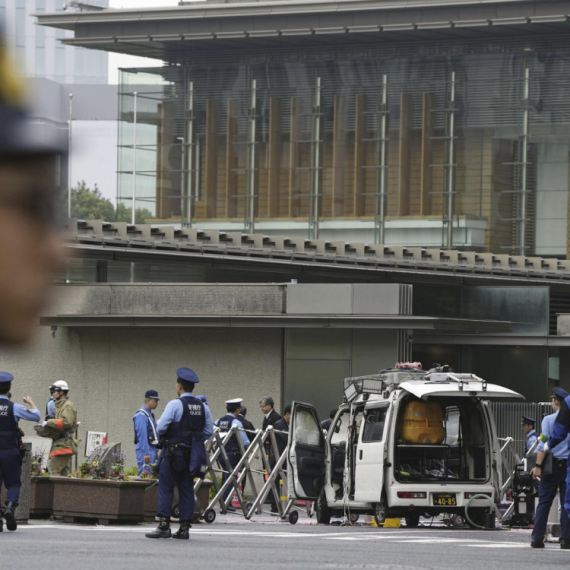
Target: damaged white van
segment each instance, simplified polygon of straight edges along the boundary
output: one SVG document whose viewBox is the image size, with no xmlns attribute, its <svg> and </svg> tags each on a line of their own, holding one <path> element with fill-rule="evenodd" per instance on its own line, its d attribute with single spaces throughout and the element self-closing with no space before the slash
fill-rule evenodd
<svg viewBox="0 0 570 570">
<path fill-rule="evenodd" d="M 443 513 L 463 513 L 469 500 L 469 517 L 473 523 L 484 526 L 489 519 L 490 503 L 485 497 L 470 501 L 475 494 L 484 494 L 494 502 L 499 502 L 502 483 L 500 449 L 490 402 L 525 399 L 522 395 L 501 386 L 490 384 L 472 374 L 402 370 L 344 380 L 345 396 L 327 435 L 323 434 L 317 412 L 312 405 L 294 401 L 290 427 L 288 461 L 288 488 L 289 498 L 316 500 L 317 522 L 328 523 L 332 514 L 340 515 L 344 512 L 373 514 L 378 524 L 391 517 L 404 517 L 408 526 L 418 526 L 420 516 L 432 516 Z"/>
</svg>

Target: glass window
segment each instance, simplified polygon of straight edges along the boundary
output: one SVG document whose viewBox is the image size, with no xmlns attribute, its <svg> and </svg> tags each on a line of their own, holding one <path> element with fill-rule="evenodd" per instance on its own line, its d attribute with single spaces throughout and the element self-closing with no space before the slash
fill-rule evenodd
<svg viewBox="0 0 570 570">
<path fill-rule="evenodd" d="M 337 445 L 346 442 L 349 422 L 348 413 L 343 413 L 337 420 L 334 425 L 330 441 L 331 445 Z"/>
<path fill-rule="evenodd" d="M 383 437 L 386 415 L 388 410 L 388 406 L 366 410 L 364 411 L 364 428 L 362 440 L 364 442 L 371 442 L 382 441 Z"/>
<path fill-rule="evenodd" d="M 321 444 L 323 435 L 322 430 L 313 413 L 308 410 L 298 409 L 296 413 L 295 422 L 295 435 L 297 443 L 305 445 L 317 446 Z"/>
</svg>

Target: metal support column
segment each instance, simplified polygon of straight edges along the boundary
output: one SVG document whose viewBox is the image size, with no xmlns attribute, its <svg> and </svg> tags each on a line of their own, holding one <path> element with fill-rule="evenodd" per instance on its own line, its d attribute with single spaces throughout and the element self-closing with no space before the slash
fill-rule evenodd
<svg viewBox="0 0 570 570">
<path fill-rule="evenodd" d="M 453 245 L 453 222 L 454 208 L 455 162 L 455 94 L 456 88 L 455 71 L 452 71 L 451 76 L 447 114 L 447 175 L 446 179 L 447 209 L 446 215 L 447 231 L 447 241 L 446 245 L 447 249 L 452 249 Z"/>
<path fill-rule="evenodd" d="M 321 173 L 321 78 L 318 76 L 317 81 L 313 107 L 312 128 L 311 177 L 311 186 L 309 200 L 309 239 L 317 239 L 319 235 L 319 219 L 320 213 Z"/>
<path fill-rule="evenodd" d="M 181 213 L 182 223 L 182 227 L 192 227 L 193 204 L 194 196 L 193 190 L 194 184 L 194 175 L 193 177 L 194 165 L 193 161 L 194 155 L 194 86 L 192 81 L 189 85 L 188 103 L 186 121 L 186 151 L 185 156 L 187 164 L 186 187 L 186 221 Z"/>
<path fill-rule="evenodd" d="M 388 118 L 387 99 L 387 75 L 383 75 L 382 80 L 381 92 L 379 104 L 377 125 L 379 125 L 377 143 L 377 157 L 376 184 L 375 209 L 374 238 L 374 244 L 385 244 L 386 191 L 387 148 L 387 122 Z"/>
<path fill-rule="evenodd" d="M 517 215 L 519 222 L 518 241 L 517 246 L 518 254 L 522 256 L 526 255 L 526 227 L 527 205 L 527 189 L 528 145 L 529 113 L 530 77 L 530 70 L 526 67 L 524 75 L 522 110 L 522 134 L 520 138 L 520 182 L 519 205 Z"/>
<path fill-rule="evenodd" d="M 257 83 L 255 79 L 252 82 L 252 89 L 249 110 L 249 136 L 246 169 L 247 180 L 245 208 L 244 233 L 250 234 L 254 233 L 255 221 L 255 194 L 256 190 L 255 186 L 256 176 L 256 142 L 257 120 Z"/>
<path fill-rule="evenodd" d="M 69 95 L 69 113 L 68 136 L 68 218 L 71 218 L 72 184 L 72 131 L 73 109 L 73 95 L 71 92 Z"/>
<path fill-rule="evenodd" d="M 134 226 L 136 219 L 135 215 L 136 209 L 136 180 L 137 138 L 137 98 L 138 92 L 133 93 L 134 98 L 133 119 L 133 174 L 132 197 L 132 217 L 131 222 Z"/>
</svg>

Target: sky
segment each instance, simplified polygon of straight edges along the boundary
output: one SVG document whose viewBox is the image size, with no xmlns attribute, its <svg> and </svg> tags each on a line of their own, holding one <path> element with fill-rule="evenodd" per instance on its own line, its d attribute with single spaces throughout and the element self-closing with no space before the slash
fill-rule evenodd
<svg viewBox="0 0 570 570">
<path fill-rule="evenodd" d="M 119 54 L 109 53 L 109 83 L 116 84 L 119 82 L 119 74 L 118 69 L 127 67 L 158 66 L 162 65 L 162 62 L 157 60 Z M 110 7 L 115 8 L 141 8 L 174 6 L 178 5 L 178 0 L 110 0 Z M 192 0 L 195 1 L 203 1 L 201 0 Z"/>
</svg>

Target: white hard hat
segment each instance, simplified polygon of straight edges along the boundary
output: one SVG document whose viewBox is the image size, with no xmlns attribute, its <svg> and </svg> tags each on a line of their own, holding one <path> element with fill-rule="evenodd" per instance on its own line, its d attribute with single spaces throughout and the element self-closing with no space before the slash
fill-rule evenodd
<svg viewBox="0 0 570 570">
<path fill-rule="evenodd" d="M 50 386 L 50 390 L 57 389 L 68 391 L 69 389 L 68 383 L 62 380 L 60 380 L 55 382 Z"/>
</svg>

